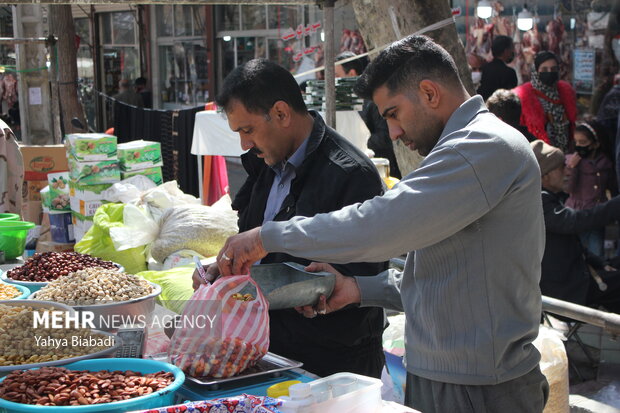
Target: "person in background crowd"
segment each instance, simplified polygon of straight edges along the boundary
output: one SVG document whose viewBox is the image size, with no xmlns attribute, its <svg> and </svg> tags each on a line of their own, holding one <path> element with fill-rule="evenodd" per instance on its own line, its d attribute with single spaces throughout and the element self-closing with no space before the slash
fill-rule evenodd
<svg viewBox="0 0 620 413">
<path fill-rule="evenodd" d="M 124 103 L 142 108 L 144 105 L 143 101 L 142 96 L 135 91 L 129 79 L 121 79 L 119 82 L 119 93 L 112 97 L 117 100 Z"/>
<path fill-rule="evenodd" d="M 572 135 L 577 113 L 575 92 L 570 84 L 559 79 L 559 60 L 554 53 L 547 51 L 541 51 L 534 58 L 534 69 L 531 74 L 532 80 L 517 87 L 513 90 L 520 98 L 522 106 L 521 124 L 525 126 L 538 139 L 557 147 L 565 153 L 572 148 Z"/>
<path fill-rule="evenodd" d="M 371 133 L 367 143 L 368 148 L 374 152 L 375 157 L 387 159 L 389 162 L 390 176 L 400 179 L 402 176 L 398 166 L 392 142 L 390 138 L 386 122 L 381 116 L 372 100 L 365 100 L 360 115 Z M 336 78 L 358 76 L 362 74 L 369 61 L 367 57 L 363 57 L 340 65 L 335 65 L 335 74 Z M 335 60 L 340 61 L 356 55 L 351 52 L 345 51 L 336 56 Z"/>
<path fill-rule="evenodd" d="M 613 195 L 617 195 L 618 191 L 613 163 L 602 149 L 602 145 L 606 140 L 604 130 L 594 122 L 589 123 L 585 122 L 577 125 L 574 135 L 575 145 L 575 153 L 566 156 L 566 171 L 567 181 L 566 192 L 570 195 L 566 201 L 566 206 L 579 210 L 588 209 L 607 201 L 607 190 Z M 579 234 L 583 244 L 590 252 L 600 256 L 604 256 L 604 243 L 605 227 L 601 227 Z"/>
<path fill-rule="evenodd" d="M 239 232 L 251 230 L 267 222 L 287 220 L 295 216 L 309 217 L 334 210 L 366 200 L 382 193 L 382 181 L 376 168 L 369 158 L 343 137 L 327 126 L 316 111 L 308 111 L 294 77 L 285 68 L 264 59 L 255 59 L 234 69 L 227 77 L 216 102 L 226 113 L 232 131 L 239 132 L 242 148 L 249 151 L 240 157 L 249 176 L 236 196 L 232 206 L 239 214 Z M 270 311 L 270 351 L 303 362 L 305 369 L 322 377 L 339 372 L 352 372 L 380 378 L 384 362 L 382 346 L 382 334 L 384 327 L 383 309 L 350 307 L 321 318 L 307 319 L 292 309 Z M 348 275 L 372 275 L 387 268 L 387 261 L 371 263 L 351 262 L 336 267 Z M 292 261 L 307 265 L 309 261 L 292 255 L 282 254 L 271 254 L 261 260 L 262 264 Z M 216 264 L 206 270 L 213 277 L 218 276 Z M 194 288 L 198 288 L 201 278 L 194 272 Z"/>
<path fill-rule="evenodd" d="M 602 101 L 596 116 L 597 121 L 601 123 L 605 129 L 608 137 L 611 139 L 610 143 L 611 148 L 615 148 L 616 143 L 615 138 L 617 130 L 617 125 L 620 112 L 620 72 L 614 76 L 613 85 L 604 97 Z"/>
<path fill-rule="evenodd" d="M 482 76 L 482 68 L 485 62 L 484 58 L 474 53 L 469 53 L 467 56 L 467 60 L 471 73 L 474 90 L 477 90 L 479 88 Z"/>
<path fill-rule="evenodd" d="M 522 112 L 520 98 L 513 92 L 506 89 L 498 89 L 487 99 L 486 104 L 489 110 L 499 118 L 522 133 L 526 139 L 530 142 L 536 139 L 527 129 L 527 128 L 520 124 L 521 112 Z"/>
<path fill-rule="evenodd" d="M 496 89 L 511 89 L 517 86 L 518 82 L 515 70 L 507 65 L 513 61 L 515 56 L 514 46 L 512 38 L 502 35 L 498 35 L 493 39 L 492 48 L 493 60 L 482 67 L 482 72 L 480 86 L 477 91 L 486 101 Z"/>
<path fill-rule="evenodd" d="M 562 151 L 540 140 L 536 140 L 530 144 L 540 166 L 542 190 L 542 196 L 546 235 L 545 251 L 542 261 L 542 273 L 540 285 L 542 294 L 562 300 L 597 308 L 601 306 L 610 311 L 620 314 L 620 274 L 600 257 L 583 247 L 578 234 L 603 226 L 620 218 L 620 196 L 589 209 L 576 210 L 564 205 L 563 201 L 565 158 Z M 592 278 L 592 271 L 596 272 L 608 286 L 603 292 Z"/>
<path fill-rule="evenodd" d="M 152 95 L 151 91 L 147 90 L 147 79 L 143 77 L 140 77 L 135 80 L 135 89 L 138 94 L 142 97 L 144 108 L 152 108 Z"/>
<path fill-rule="evenodd" d="M 533 153 L 524 137 L 489 112 L 480 96 L 470 97 L 461 82 L 452 56 L 428 37 L 411 35 L 388 46 L 373 60 L 355 86 L 359 97 L 372 98 L 388 124 L 390 136 L 426 157 L 419 166 L 385 194 L 334 212 L 280 222 L 271 222 L 229 238 L 216 259 L 223 275 L 246 273 L 251 264 L 273 250 L 327 262 L 371 261 L 382 260 L 409 252 L 403 272 L 391 269 L 372 277 L 347 277 L 337 273 L 334 291 L 327 301 L 323 296 L 317 305 L 298 310 L 315 320 L 346 305 L 392 308 L 406 313 L 406 405 L 423 412 L 542 412 L 548 395 L 548 384 L 539 367 L 540 355 L 532 343 L 538 334 L 541 313 L 540 264 L 544 249 L 544 227 L 540 189 L 540 173 Z M 312 263 L 307 269 L 336 271 L 328 264 Z"/>
</svg>

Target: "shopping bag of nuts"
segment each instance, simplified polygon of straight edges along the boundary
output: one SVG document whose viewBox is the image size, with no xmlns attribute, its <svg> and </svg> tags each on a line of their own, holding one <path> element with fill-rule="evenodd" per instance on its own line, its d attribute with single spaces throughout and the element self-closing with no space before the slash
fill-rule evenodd
<svg viewBox="0 0 620 413">
<path fill-rule="evenodd" d="M 207 376 L 217 378 L 232 377 L 253 366 L 267 353 L 269 345 L 269 327 L 268 302 L 253 279 L 248 275 L 221 277 L 212 284 L 201 285 L 186 305 L 181 318 L 177 320 L 168 355 L 169 361 L 191 376 L 198 377 Z"/>
</svg>

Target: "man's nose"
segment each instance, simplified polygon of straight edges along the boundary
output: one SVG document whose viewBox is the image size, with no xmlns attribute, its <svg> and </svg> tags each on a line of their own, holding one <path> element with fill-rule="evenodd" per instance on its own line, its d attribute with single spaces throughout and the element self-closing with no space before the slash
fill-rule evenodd
<svg viewBox="0 0 620 413">
<path fill-rule="evenodd" d="M 240 138 L 241 146 L 242 150 L 246 151 L 254 147 L 255 146 L 253 142 L 250 139 L 244 138 L 242 134 L 240 134 Z"/>
<path fill-rule="evenodd" d="M 399 139 L 404 133 L 403 129 L 399 126 L 388 122 L 389 135 L 391 139 L 395 141 Z"/>
</svg>

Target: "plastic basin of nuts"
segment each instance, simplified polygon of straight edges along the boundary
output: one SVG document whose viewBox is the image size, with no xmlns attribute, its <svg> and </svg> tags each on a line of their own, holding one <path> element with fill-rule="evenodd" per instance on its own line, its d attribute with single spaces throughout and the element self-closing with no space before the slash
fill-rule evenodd
<svg viewBox="0 0 620 413">
<path fill-rule="evenodd" d="M 0 300 L 23 300 L 28 298 L 31 294 L 30 290 L 26 287 L 21 285 L 0 282 Z M 2 287 L 8 287 L 13 288 L 18 290 L 18 294 L 11 297 L 5 297 L 4 291 Z"/>
<path fill-rule="evenodd" d="M 8 271 L 4 271 L 0 270 L 0 280 L 4 281 L 4 282 L 16 285 L 20 285 L 28 288 L 32 294 L 46 286 L 48 282 L 27 281 L 23 280 L 19 280 L 13 279 L 8 277 Z M 117 267 L 120 272 L 124 272 L 124 267 L 117 263 L 112 263 Z"/>
<path fill-rule="evenodd" d="M 60 358 L 54 360 L 42 361 L 34 363 L 26 363 L 7 365 L 0 364 L 0 376 L 14 370 L 27 369 L 48 366 L 55 366 L 92 358 L 99 358 L 108 357 L 118 349 L 121 345 L 120 340 L 115 338 L 112 346 L 102 350 L 94 351 L 90 353 L 72 357 Z M 65 312 L 73 317 L 77 312 L 69 306 L 55 302 L 32 300 L 0 300 L 0 306 L 19 307 L 30 307 L 34 309 L 50 309 Z M 114 335 L 110 333 L 96 330 L 90 330 L 91 333 L 102 338 L 106 338 Z M 0 352 L 0 359 L 6 358 L 11 348 L 4 345 Z M 59 355 L 61 351 L 55 351 L 54 354 Z M 20 329 L 21 332 L 27 329 Z M 32 334 L 38 334 L 33 331 Z M 5 332 L 10 334 L 10 331 Z M 0 313 L 0 320 L 2 319 Z"/>
<path fill-rule="evenodd" d="M 185 380 L 185 375 L 179 368 L 167 363 L 153 360 L 141 359 L 119 359 L 97 359 L 80 361 L 61 366 L 73 370 L 86 370 L 94 372 L 101 371 L 132 371 L 147 374 L 163 371 L 173 373 L 174 381 L 165 388 L 153 392 L 149 394 L 121 401 L 79 406 L 54 406 L 32 405 L 12 402 L 0 398 L 0 411 L 9 413 L 20 412 L 119 412 L 155 408 L 174 404 L 175 392 L 181 387 Z"/>
</svg>

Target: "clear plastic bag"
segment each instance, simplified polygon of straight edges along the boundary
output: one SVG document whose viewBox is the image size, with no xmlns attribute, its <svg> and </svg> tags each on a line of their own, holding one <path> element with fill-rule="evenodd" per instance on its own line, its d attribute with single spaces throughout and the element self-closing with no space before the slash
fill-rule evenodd
<svg viewBox="0 0 620 413">
<path fill-rule="evenodd" d="M 193 321 L 206 317 L 213 322 L 206 328 L 202 328 L 196 322 L 192 328 L 175 328 L 168 356 L 169 361 L 183 370 L 187 374 L 198 377 L 205 376 L 219 378 L 232 377 L 252 366 L 267 353 L 269 345 L 269 321 L 267 301 L 255 282 L 249 275 L 218 278 L 214 283 L 200 286 L 185 307 L 180 322 L 190 326 Z M 254 287 L 255 294 L 249 302 L 241 299 L 243 291 L 247 291 L 250 285 Z"/>
</svg>

